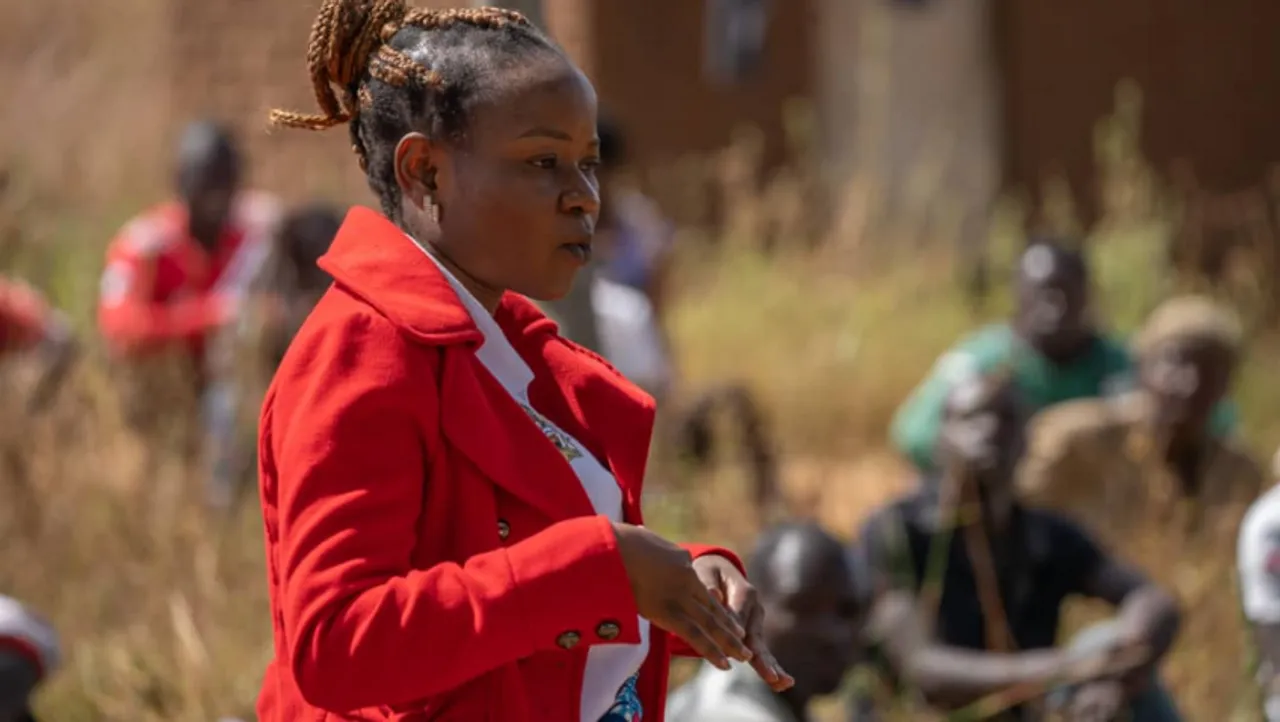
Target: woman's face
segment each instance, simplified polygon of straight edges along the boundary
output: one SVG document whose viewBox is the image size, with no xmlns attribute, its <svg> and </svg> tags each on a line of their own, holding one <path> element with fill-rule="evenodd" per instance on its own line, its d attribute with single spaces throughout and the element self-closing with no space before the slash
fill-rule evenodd
<svg viewBox="0 0 1280 722">
<path fill-rule="evenodd" d="M 527 66 L 499 71 L 508 74 L 477 105 L 468 121 L 466 140 L 457 144 L 432 143 L 421 136 L 406 136 L 397 150 L 397 175 L 404 194 L 405 223 L 414 235 L 435 245 L 437 250 L 476 282 L 496 292 L 511 290 L 539 300 L 555 300 L 567 294 L 577 272 L 591 259 L 593 237 L 600 209 L 595 92 L 586 77 L 565 58 L 549 54 L 533 58 Z M 429 216 L 432 200 L 439 207 L 438 231 Z"/>
</svg>

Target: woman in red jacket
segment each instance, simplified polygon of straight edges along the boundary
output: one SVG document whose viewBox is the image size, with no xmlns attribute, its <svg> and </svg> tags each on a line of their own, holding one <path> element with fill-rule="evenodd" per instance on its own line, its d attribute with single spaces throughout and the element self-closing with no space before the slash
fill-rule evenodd
<svg viewBox="0 0 1280 722">
<path fill-rule="evenodd" d="M 590 83 L 555 46 L 516 12 L 495 9 L 411 10 L 400 0 L 325 0 L 314 27 L 307 59 L 322 115 L 275 112 L 276 124 L 317 130 L 349 122 L 354 149 L 383 210 L 353 209 L 321 264 L 335 281 L 296 336 L 268 392 L 261 419 L 260 471 L 276 650 L 259 703 L 260 720 L 661 721 L 670 654 L 696 653 L 727 669 L 729 659 L 748 660 L 778 690 L 791 682 L 758 638 L 762 612 L 734 557 L 707 547 L 678 548 L 640 526 L 641 487 L 653 419 L 653 401 L 597 357 L 566 341 L 526 297 L 561 297 L 589 256 L 598 211 L 596 101 Z"/>
</svg>

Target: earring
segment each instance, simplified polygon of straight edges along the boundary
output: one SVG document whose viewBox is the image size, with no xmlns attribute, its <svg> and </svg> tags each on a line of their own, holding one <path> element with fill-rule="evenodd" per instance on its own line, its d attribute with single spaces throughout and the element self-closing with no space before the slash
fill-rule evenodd
<svg viewBox="0 0 1280 722">
<path fill-rule="evenodd" d="M 434 198 L 428 198 L 429 212 L 430 217 L 433 223 L 439 224 L 440 220 L 440 206 L 435 202 Z"/>
</svg>

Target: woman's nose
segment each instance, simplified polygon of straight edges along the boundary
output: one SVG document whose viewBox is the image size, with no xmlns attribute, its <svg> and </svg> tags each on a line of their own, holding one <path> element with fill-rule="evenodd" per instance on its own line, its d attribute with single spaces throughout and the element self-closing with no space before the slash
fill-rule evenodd
<svg viewBox="0 0 1280 722">
<path fill-rule="evenodd" d="M 570 183 L 561 194 L 560 198 L 561 210 L 564 212 L 585 215 L 594 218 L 598 216 L 601 204 L 598 184 L 588 174 L 581 171 L 576 171 Z"/>
</svg>

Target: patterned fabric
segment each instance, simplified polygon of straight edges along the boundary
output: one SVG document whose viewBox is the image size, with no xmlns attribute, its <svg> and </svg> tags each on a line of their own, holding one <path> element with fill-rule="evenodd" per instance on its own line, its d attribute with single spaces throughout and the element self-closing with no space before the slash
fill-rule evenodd
<svg viewBox="0 0 1280 722">
<path fill-rule="evenodd" d="M 544 434 L 564 457 L 568 463 L 582 457 L 582 451 L 570 437 L 551 423 L 540 413 L 522 401 L 518 403 Z"/>
<path fill-rule="evenodd" d="M 633 675 L 619 690 L 614 706 L 601 718 L 601 722 L 640 722 L 642 713 L 642 706 L 636 690 L 637 676 Z"/>
</svg>

